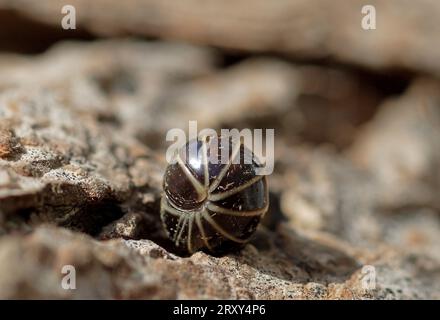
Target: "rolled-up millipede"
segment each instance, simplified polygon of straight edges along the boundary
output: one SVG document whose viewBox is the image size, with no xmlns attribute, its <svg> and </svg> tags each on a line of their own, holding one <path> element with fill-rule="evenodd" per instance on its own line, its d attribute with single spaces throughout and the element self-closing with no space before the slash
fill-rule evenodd
<svg viewBox="0 0 440 320">
<path fill-rule="evenodd" d="M 216 253 L 239 248 L 247 242 L 255 231 L 261 219 L 267 211 L 269 205 L 267 184 L 265 175 L 258 175 L 256 169 L 262 166 L 253 153 L 240 140 L 236 141 L 229 136 L 213 137 L 208 136 L 190 141 L 175 154 L 172 162 L 166 169 L 163 182 L 164 194 L 161 201 L 161 219 L 169 237 L 176 246 L 192 253 L 199 250 L 206 250 Z"/>
</svg>

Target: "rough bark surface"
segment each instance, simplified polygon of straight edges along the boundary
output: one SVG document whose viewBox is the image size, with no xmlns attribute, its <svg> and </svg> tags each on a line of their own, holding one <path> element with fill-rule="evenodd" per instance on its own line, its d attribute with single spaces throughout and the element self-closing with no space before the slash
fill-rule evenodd
<svg viewBox="0 0 440 320">
<path fill-rule="evenodd" d="M 209 49 L 176 44 L 135 42 L 126 40 L 88 43 L 64 43 L 39 56 L 0 55 L 0 284 L 0 298 L 164 298 L 359 299 L 440 298 L 440 221 L 439 217 L 440 157 L 440 82 L 430 78 L 416 78 L 400 96 L 389 98 L 356 74 L 327 67 L 299 66 L 272 58 L 260 59 L 250 58 L 226 68 L 218 66 L 219 54 Z M 276 129 L 277 138 L 275 172 L 269 178 L 271 206 L 268 216 L 252 241 L 241 251 L 217 258 L 201 251 L 189 257 L 181 256 L 166 239 L 159 220 L 159 203 L 165 160 L 165 132 L 171 128 L 188 126 L 188 120 L 199 120 L 199 127 L 267 127 Z M 74 265 L 77 270 L 77 290 L 63 290 L 60 285 L 63 265 Z M 365 266 L 375 267 L 376 288 L 365 287 Z M 328 86 L 335 81 L 339 84 L 336 91 Z"/>
</svg>

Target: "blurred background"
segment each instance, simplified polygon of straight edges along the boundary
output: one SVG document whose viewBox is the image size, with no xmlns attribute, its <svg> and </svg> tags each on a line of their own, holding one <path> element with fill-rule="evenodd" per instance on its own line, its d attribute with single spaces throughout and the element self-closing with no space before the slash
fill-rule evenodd
<svg viewBox="0 0 440 320">
<path fill-rule="evenodd" d="M 440 282 L 440 29 L 440 2 L 433 0 L 330 0 L 239 0 L 233 1 L 87 0 L 0 0 L 0 258 L 8 262 L 0 267 L 0 297 L 71 297 L 71 293 L 59 292 L 53 269 L 67 259 L 84 264 L 86 288 L 73 297 L 112 298 L 240 298 L 439 298 Z M 264 256 L 258 263 L 247 251 L 235 258 L 280 279 L 280 289 L 297 284 L 291 295 L 258 283 L 225 293 L 216 287 L 208 293 L 188 290 L 177 274 L 177 288 L 150 290 L 156 281 L 163 283 L 168 264 L 149 266 L 148 273 L 157 276 L 140 289 L 132 283 L 133 271 L 124 273 L 90 252 L 87 264 L 73 252 L 87 252 L 81 241 L 72 250 L 50 244 L 54 238 L 60 243 L 84 233 L 98 241 L 114 239 L 129 241 L 150 240 L 158 247 L 141 249 L 158 260 L 175 253 L 165 238 L 158 217 L 167 130 L 174 128 L 188 129 L 188 120 L 198 120 L 198 128 L 275 128 L 275 172 L 269 177 L 271 208 L 260 234 L 251 245 Z M 352 282 L 365 262 L 382 266 L 382 283 L 377 291 L 367 293 Z M 375 8 L 375 28 L 366 30 L 362 26 L 364 5 Z M 63 29 L 64 5 L 74 6 L 75 29 Z M 27 261 L 14 279 L 7 278 L 24 256 Z M 38 273 L 47 275 L 36 285 L 27 276 Z M 108 274 L 108 283 L 99 279 L 95 270 Z M 72 230 L 72 235 L 64 235 L 53 225 Z M 255 296 L 239 293 L 243 288 L 257 292 Z M 47 255 L 52 259 L 49 266 L 42 262 Z M 36 248 L 50 252 L 35 254 Z M 311 289 L 316 282 L 321 291 Z M 316 249 L 315 241 L 324 247 Z"/>
</svg>

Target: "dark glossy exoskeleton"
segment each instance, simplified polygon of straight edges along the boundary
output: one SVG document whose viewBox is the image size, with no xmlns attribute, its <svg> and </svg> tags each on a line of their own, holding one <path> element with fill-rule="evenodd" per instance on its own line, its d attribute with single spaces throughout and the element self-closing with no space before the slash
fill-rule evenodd
<svg viewBox="0 0 440 320">
<path fill-rule="evenodd" d="M 247 242 L 256 229 L 261 219 L 267 211 L 269 205 L 267 184 L 265 175 L 256 175 L 256 170 L 260 165 L 253 153 L 240 142 L 234 143 L 231 137 L 208 137 L 190 141 L 174 155 L 174 164 L 168 165 L 165 173 L 163 186 L 164 192 L 161 203 L 161 218 L 164 226 L 170 238 L 176 246 L 192 253 L 198 250 L 207 250 L 216 253 L 238 248 Z"/>
</svg>

